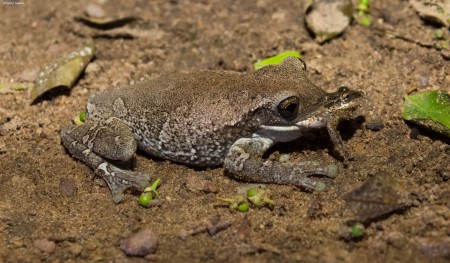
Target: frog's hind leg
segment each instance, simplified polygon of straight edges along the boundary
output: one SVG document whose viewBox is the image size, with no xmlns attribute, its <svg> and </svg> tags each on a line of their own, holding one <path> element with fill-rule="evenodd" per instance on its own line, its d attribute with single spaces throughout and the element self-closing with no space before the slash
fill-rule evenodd
<svg viewBox="0 0 450 263">
<path fill-rule="evenodd" d="M 318 191 L 324 190 L 326 186 L 323 182 L 318 181 L 307 176 L 311 175 L 324 175 L 332 178 L 336 176 L 338 172 L 338 167 L 334 164 L 326 166 L 319 162 L 311 161 L 295 163 L 288 163 L 263 159 L 263 154 L 275 143 L 270 139 L 258 136 L 254 138 L 242 138 L 235 142 L 230 149 L 224 161 L 225 169 L 235 177 L 246 181 L 266 183 L 291 184 L 304 187 Z"/>
<path fill-rule="evenodd" d="M 126 124 L 115 118 L 111 118 L 106 121 L 101 123 L 91 122 L 78 126 L 73 126 L 65 128 L 61 132 L 62 141 L 65 147 L 72 153 L 74 157 L 80 160 L 93 169 L 95 173 L 103 178 L 107 183 L 112 193 L 114 202 L 119 202 L 123 199 L 122 192 L 132 186 L 142 190 L 148 183 L 151 177 L 147 174 L 120 169 L 107 161 L 112 160 L 127 161 L 133 157 L 137 148 L 136 142 L 130 129 Z"/>
</svg>

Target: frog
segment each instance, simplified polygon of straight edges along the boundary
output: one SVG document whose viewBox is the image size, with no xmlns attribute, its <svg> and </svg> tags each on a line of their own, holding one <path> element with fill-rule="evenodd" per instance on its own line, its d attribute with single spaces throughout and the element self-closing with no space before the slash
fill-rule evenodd
<svg viewBox="0 0 450 263">
<path fill-rule="evenodd" d="M 174 72 L 147 79 L 128 86 L 120 86 L 91 95 L 88 99 L 85 111 L 85 122 L 81 125 L 70 125 L 62 129 L 60 133 L 63 145 L 74 157 L 93 169 L 94 173 L 105 180 L 116 203 L 123 201 L 125 190 L 132 188 L 143 189 L 152 177 L 147 173 L 124 168 L 120 164 L 135 159 L 137 149 L 153 157 L 192 167 L 224 167 L 225 174 L 241 181 L 293 185 L 322 192 L 326 186 L 316 175 L 335 178 L 339 171 L 337 163 L 326 164 L 316 161 L 286 162 L 264 156 L 274 144 L 298 140 L 308 132 L 323 128 L 327 130 L 335 152 L 346 161 L 348 154 L 336 126 L 343 119 L 351 119 L 364 93 L 344 86 L 333 92 L 328 93 L 311 82 L 307 77 L 307 69 L 304 60 L 289 56 L 279 64 L 267 66 L 254 72 L 246 73 L 228 70 L 203 70 L 188 72 Z"/>
</svg>

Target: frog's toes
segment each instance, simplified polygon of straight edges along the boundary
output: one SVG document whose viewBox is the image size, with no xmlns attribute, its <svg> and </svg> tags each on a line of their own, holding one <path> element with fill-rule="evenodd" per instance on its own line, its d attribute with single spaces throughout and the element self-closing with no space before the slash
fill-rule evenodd
<svg viewBox="0 0 450 263">
<path fill-rule="evenodd" d="M 96 171 L 107 183 L 111 191 L 113 198 L 113 200 L 117 203 L 123 200 L 123 193 L 126 189 L 135 187 L 139 190 L 143 190 L 148 184 L 151 178 L 151 176 L 145 173 L 123 170 L 108 163 L 104 162 L 105 163 L 100 164 L 96 170 Z"/>
<path fill-rule="evenodd" d="M 315 186 L 314 190 L 320 192 L 325 190 L 326 188 L 326 184 L 322 182 L 317 182 L 315 185 Z"/>
<path fill-rule="evenodd" d="M 312 178 L 306 177 L 302 177 L 297 180 L 296 185 L 310 189 L 316 191 L 323 191 L 326 189 L 326 185 L 322 182 Z"/>
<path fill-rule="evenodd" d="M 334 178 L 336 177 L 339 171 L 339 169 L 337 165 L 336 164 L 332 164 L 330 165 L 329 165 L 325 168 L 326 172 L 326 174 L 325 174 L 327 177 Z"/>
<path fill-rule="evenodd" d="M 310 175 L 323 175 L 328 177 L 333 178 L 337 176 L 339 170 L 337 165 L 335 164 L 331 164 L 327 166 L 326 167 L 323 163 L 316 161 L 306 161 L 302 162 L 287 164 L 284 165 L 288 165 L 292 167 L 292 171 L 297 174 Z"/>
</svg>

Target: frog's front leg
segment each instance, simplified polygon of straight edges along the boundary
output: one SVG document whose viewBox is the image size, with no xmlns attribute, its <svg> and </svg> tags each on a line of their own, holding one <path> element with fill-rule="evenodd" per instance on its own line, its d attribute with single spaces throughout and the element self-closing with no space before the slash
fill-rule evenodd
<svg viewBox="0 0 450 263">
<path fill-rule="evenodd" d="M 88 122 L 79 126 L 71 126 L 66 128 L 61 131 L 61 136 L 64 146 L 72 153 L 74 157 L 80 160 L 93 169 L 95 173 L 103 178 L 107 183 L 112 193 L 114 202 L 120 202 L 123 198 L 122 194 L 124 190 L 131 187 L 135 187 L 142 190 L 148 183 L 150 176 L 143 173 L 129 171 L 121 169 L 111 164 L 108 160 L 127 161 L 133 157 L 137 148 L 137 144 L 129 127 L 118 119 L 113 117 L 102 123 L 92 122 Z"/>
<path fill-rule="evenodd" d="M 319 191 L 325 190 L 325 184 L 308 177 L 310 175 L 316 174 L 323 175 L 330 177 L 335 177 L 338 171 L 337 166 L 333 164 L 328 166 L 315 162 L 283 163 L 276 161 L 262 159 L 263 155 L 275 142 L 270 139 L 262 137 L 256 137 L 254 138 L 243 138 L 236 141 L 230 149 L 224 161 L 225 169 L 235 177 L 246 181 L 283 184 L 291 184 L 304 187 Z"/>
</svg>

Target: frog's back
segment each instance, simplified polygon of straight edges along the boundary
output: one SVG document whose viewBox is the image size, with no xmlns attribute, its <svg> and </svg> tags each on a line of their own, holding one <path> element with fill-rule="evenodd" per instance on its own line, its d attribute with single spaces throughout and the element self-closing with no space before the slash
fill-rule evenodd
<svg viewBox="0 0 450 263">
<path fill-rule="evenodd" d="M 119 99 L 123 101 L 125 108 L 135 111 L 139 111 L 144 109 L 147 111 L 169 111 L 181 105 L 189 104 L 189 101 L 196 97 L 203 96 L 209 93 L 226 93 L 225 89 L 233 89 L 233 84 L 243 74 L 230 71 L 199 71 L 201 72 L 183 73 L 175 73 L 163 75 L 156 78 L 146 80 L 127 86 L 121 86 L 95 94 L 89 98 L 87 112 L 91 118 L 100 119 L 108 118 L 112 116 L 116 116 L 113 111 L 109 112 L 108 109 L 113 110 L 115 101 Z M 105 112 L 100 116 L 94 114 L 94 108 L 96 112 L 100 109 Z"/>
<path fill-rule="evenodd" d="M 225 126 L 233 126 L 232 122 L 236 120 L 236 102 L 230 92 L 244 92 L 239 85 L 244 74 L 230 71 L 203 71 L 193 73 L 178 73 L 161 76 L 157 78 L 143 81 L 130 86 L 124 86 L 101 92 L 90 97 L 87 106 L 87 116 L 89 120 L 98 121 L 104 121 L 111 117 L 117 117 L 129 126 L 134 134 L 139 147 L 146 152 L 158 157 L 184 163 L 199 165 L 220 165 L 230 145 L 241 136 L 249 136 L 252 132 L 243 130 L 230 136 L 229 132 Z"/>
</svg>

